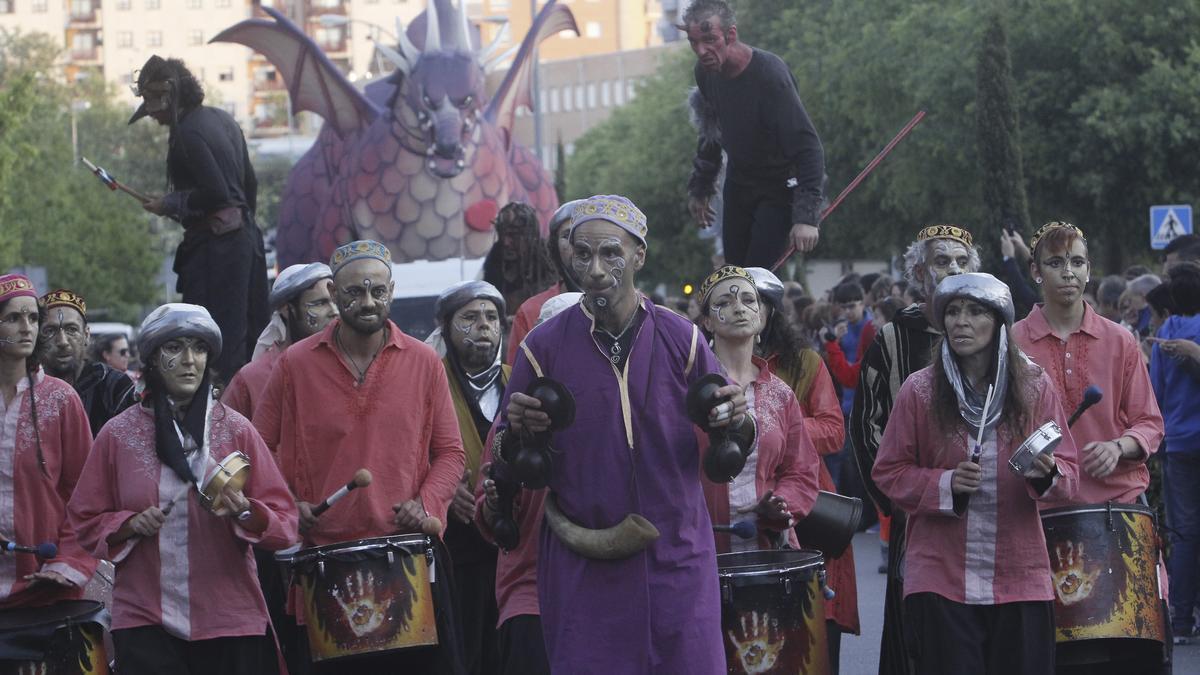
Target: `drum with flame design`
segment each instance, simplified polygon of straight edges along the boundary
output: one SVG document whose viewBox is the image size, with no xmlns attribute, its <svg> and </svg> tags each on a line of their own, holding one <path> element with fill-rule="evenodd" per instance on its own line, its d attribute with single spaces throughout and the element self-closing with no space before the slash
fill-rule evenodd
<svg viewBox="0 0 1200 675">
<path fill-rule="evenodd" d="M 811 550 L 790 550 L 786 549 L 742 552 L 717 555 L 721 590 L 722 632 L 729 674 L 826 675 L 829 671 L 823 589 L 824 563 L 822 553 Z"/>
<path fill-rule="evenodd" d="M 1055 590 L 1054 609 L 1059 663 L 1068 664 L 1109 663 L 1111 653 L 1127 654 L 1143 646 L 1148 659 L 1162 654 L 1164 643 L 1170 643 L 1159 575 L 1159 542 L 1155 514 L 1151 509 L 1137 504 L 1108 503 L 1049 509 L 1041 514 Z"/>
<path fill-rule="evenodd" d="M 434 600 L 431 585 L 436 579 L 432 542 L 426 535 L 396 535 L 303 549 L 296 553 L 292 561 L 292 574 L 302 593 L 311 655 L 314 662 L 372 653 L 380 653 L 438 644 Z"/>
<path fill-rule="evenodd" d="M 8 609 L 0 611 L 0 660 L 4 663 L 3 672 L 55 675 L 108 675 L 110 671 L 104 642 L 102 637 L 108 622 L 108 614 L 101 602 L 87 600 L 72 600 L 41 607 Z"/>
</svg>

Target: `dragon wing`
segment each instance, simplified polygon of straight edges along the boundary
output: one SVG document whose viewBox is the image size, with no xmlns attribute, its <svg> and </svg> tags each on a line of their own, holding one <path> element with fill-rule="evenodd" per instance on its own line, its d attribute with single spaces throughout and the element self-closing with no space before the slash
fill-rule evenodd
<svg viewBox="0 0 1200 675">
<path fill-rule="evenodd" d="M 550 0 L 539 13 L 523 41 L 511 67 L 490 101 L 485 112 L 486 119 L 502 130 L 507 143 L 511 144 L 512 130 L 516 109 L 523 104 L 533 110 L 534 104 L 531 94 L 530 77 L 534 65 L 531 55 L 536 46 L 547 38 L 564 30 L 572 30 L 578 35 L 579 31 L 573 15 L 569 8 Z"/>
<path fill-rule="evenodd" d="M 287 85 L 294 112 L 309 111 L 319 115 L 333 127 L 341 138 L 367 126 L 383 113 L 383 109 L 369 100 L 350 83 L 311 39 L 291 21 L 273 8 L 261 7 L 274 21 L 256 18 L 245 20 L 219 33 L 209 42 L 227 42 L 241 44 L 251 48 L 264 55 L 281 73 Z"/>
</svg>

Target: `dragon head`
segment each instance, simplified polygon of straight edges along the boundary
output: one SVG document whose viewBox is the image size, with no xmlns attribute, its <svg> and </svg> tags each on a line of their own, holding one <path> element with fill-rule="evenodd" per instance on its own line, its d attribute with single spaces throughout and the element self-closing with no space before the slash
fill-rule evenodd
<svg viewBox="0 0 1200 675">
<path fill-rule="evenodd" d="M 404 131 L 403 143 L 412 151 L 426 156 L 426 168 L 438 178 L 453 178 L 464 170 L 472 155 L 470 151 L 482 113 L 485 94 L 485 66 L 471 44 L 472 31 L 463 7 L 458 10 L 448 7 L 449 13 L 456 15 L 456 29 L 445 35 L 440 27 L 438 3 L 430 0 L 425 16 L 425 36 L 423 49 L 418 49 L 403 28 L 398 24 L 398 51 L 377 44 L 379 51 L 395 64 L 400 82 L 390 106 L 394 116 Z"/>
</svg>

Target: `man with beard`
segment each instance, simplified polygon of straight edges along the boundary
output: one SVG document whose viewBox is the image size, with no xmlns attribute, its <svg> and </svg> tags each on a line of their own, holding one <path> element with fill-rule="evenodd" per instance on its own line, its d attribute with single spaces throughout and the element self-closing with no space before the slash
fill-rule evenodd
<svg viewBox="0 0 1200 675">
<path fill-rule="evenodd" d="M 733 265 L 770 267 L 789 244 L 804 253 L 812 250 L 819 240 L 818 222 L 823 198 L 824 156 L 820 139 L 801 102 L 794 78 L 786 63 L 776 55 L 740 42 L 733 10 L 722 0 L 697 0 L 689 5 L 678 28 L 684 31 L 698 60 L 695 70 L 696 85 L 689 101 L 701 131 L 688 188 L 690 213 L 700 227 L 712 225 L 716 215 L 710 204 L 725 155 L 729 158 L 724 189 L 723 243 L 726 262 Z"/>
<path fill-rule="evenodd" d="M 129 121 L 130 125 L 146 115 L 170 130 L 166 164 L 168 194 L 143 203 L 144 210 L 179 221 L 185 232 L 175 256 L 174 268 L 183 302 L 205 306 L 221 329 L 225 347 L 213 367 L 221 378 L 229 378 L 248 360 L 256 338 L 267 321 L 267 281 L 262 235 L 255 222 L 257 182 L 241 129 L 227 111 L 203 104 L 204 92 L 199 82 L 179 59 L 166 60 L 154 55 L 137 73 L 136 93 L 144 100 Z"/>
<path fill-rule="evenodd" d="M 506 305 L 498 289 L 486 281 L 464 281 L 448 287 L 436 300 L 435 315 L 438 326 L 426 343 L 444 346 L 444 365 L 466 457 L 466 468 L 451 505 L 445 538 L 454 566 L 455 583 L 459 593 L 458 618 L 462 627 L 467 673 L 499 673 L 499 652 L 497 634 L 498 613 L 495 586 L 497 559 L 497 547 L 483 538 L 475 525 L 475 491 L 479 483 L 483 444 L 497 415 L 510 369 L 500 362 L 500 346 Z"/>
<path fill-rule="evenodd" d="M 388 317 L 393 288 L 391 257 L 386 245 L 362 239 L 335 249 L 330 261 L 339 316 L 321 331 L 293 345 L 280 356 L 255 411 L 254 423 L 273 452 L 298 504 L 304 546 L 319 546 L 401 533 L 424 533 L 433 535 L 437 583 L 433 584 L 439 646 L 434 649 L 409 650 L 362 658 L 355 663 L 366 672 L 463 673 L 460 637 L 453 615 L 454 595 L 450 561 L 438 536 L 466 464 L 445 370 L 433 349 L 405 334 Z M 372 488 L 352 491 L 319 519 L 313 516 L 312 506 L 339 489 L 360 466 L 373 475 Z M 313 672 L 342 672 L 341 666 L 314 666 Z M 303 604 L 296 604 L 299 624 L 319 618 L 303 616 Z"/>
<path fill-rule="evenodd" d="M 251 362 L 240 369 L 230 382 L 222 395 L 222 402 L 249 418 L 253 417 L 254 408 L 280 355 L 292 344 L 318 332 L 338 315 L 331 296 L 332 271 L 324 262 L 291 265 L 279 274 L 269 296 L 269 304 L 274 310 L 270 321 L 258 339 Z"/>
<path fill-rule="evenodd" d="M 888 576 L 879 675 L 908 675 L 915 672 L 907 650 L 903 628 L 903 568 L 905 537 L 905 515 L 875 486 L 871 472 L 890 413 L 901 386 L 909 375 L 928 366 L 932 362 L 935 346 L 941 337 L 931 321 L 932 304 L 913 304 L 898 312 L 893 320 L 880 329 L 862 359 L 858 385 L 850 415 L 849 433 L 864 484 L 882 516 L 891 518 L 888 552 Z M 933 225 L 922 229 L 905 254 L 905 277 L 912 285 L 920 287 L 925 298 L 932 298 L 939 283 L 948 276 L 978 271 L 980 260 L 970 232 L 956 225 Z"/>
<path fill-rule="evenodd" d="M 41 364 L 46 373 L 70 383 L 79 395 L 89 419 L 92 435 L 96 436 L 107 421 L 135 402 L 133 381 L 122 371 L 118 371 L 101 362 L 88 363 L 84 357 L 91 334 L 86 319 L 86 303 L 83 297 L 69 290 L 59 289 L 46 294 L 39 301 L 42 318 L 39 340 Z"/>
<path fill-rule="evenodd" d="M 541 530 L 537 574 L 542 630 L 552 673 L 662 673 L 717 674 L 725 670 L 714 540 L 700 482 L 700 455 L 694 428 L 685 416 L 687 387 L 706 374 L 720 372 L 720 365 L 693 323 L 653 303 L 636 291 L 635 276 L 645 263 L 647 224 L 643 213 L 625 197 L 598 195 L 575 207 L 571 220 L 572 272 L 586 294 L 584 300 L 534 329 L 522 343 L 506 390 L 505 417 L 498 423 L 492 450 L 496 461 L 516 470 L 531 450 L 519 439 L 550 430 L 550 419 L 539 399 L 524 394 L 540 376 L 557 382 L 575 397 L 575 423 L 549 435 L 550 447 L 557 449 L 539 480 L 551 488 L 544 502 L 547 527 Z M 709 423 L 730 428 L 750 448 L 755 430 L 741 387 L 727 384 L 714 392 L 721 403 L 709 409 Z M 617 542 L 616 550 L 595 540 Z"/>
<path fill-rule="evenodd" d="M 553 262 L 558 275 L 558 282 L 553 286 L 521 303 L 514 317 L 507 348 L 506 362 L 510 364 L 514 361 L 517 349 L 520 343 L 537 322 L 543 304 L 550 298 L 565 292 L 578 292 L 579 288 L 569 272 L 571 253 L 571 247 L 569 238 L 570 228 L 563 225 L 569 225 L 574 208 L 583 200 L 574 200 L 561 205 L 553 215 L 548 225 L 549 233 L 546 241 L 547 255 Z"/>
</svg>

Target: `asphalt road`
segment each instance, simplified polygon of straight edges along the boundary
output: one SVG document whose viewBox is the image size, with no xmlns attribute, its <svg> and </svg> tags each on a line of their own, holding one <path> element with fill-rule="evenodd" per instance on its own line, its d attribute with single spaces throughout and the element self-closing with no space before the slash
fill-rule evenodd
<svg viewBox="0 0 1200 675">
<path fill-rule="evenodd" d="M 859 610 L 862 636 L 843 635 L 841 647 L 841 675 L 876 675 L 878 671 L 879 645 L 882 628 L 885 576 L 876 572 L 880 559 L 878 535 L 859 532 L 853 542 L 857 572 Z M 1192 644 L 1175 648 L 1174 675 L 1200 674 L 1200 639 L 1196 639 Z"/>
</svg>

